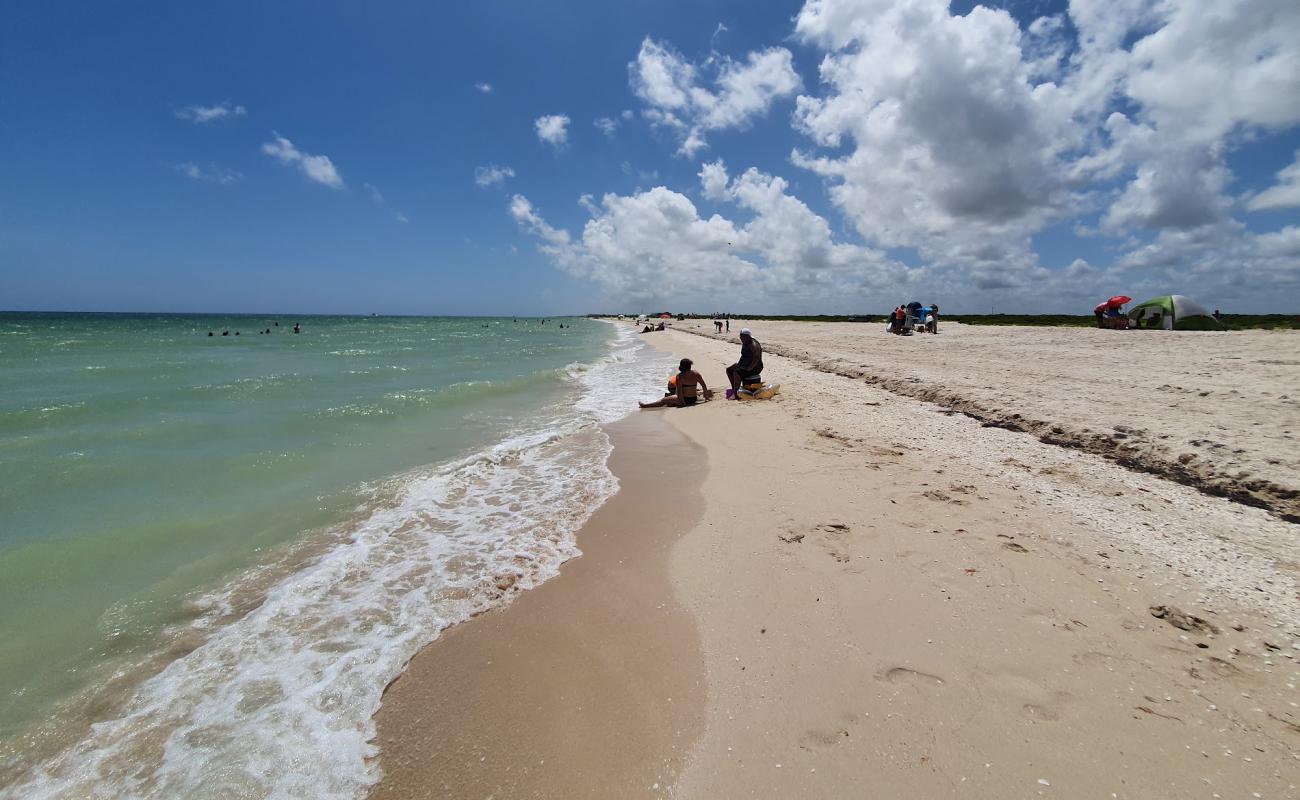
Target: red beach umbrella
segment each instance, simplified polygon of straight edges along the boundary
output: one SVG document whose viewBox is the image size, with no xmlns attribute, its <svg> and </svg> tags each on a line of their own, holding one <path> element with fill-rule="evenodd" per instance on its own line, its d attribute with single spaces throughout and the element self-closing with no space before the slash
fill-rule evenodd
<svg viewBox="0 0 1300 800">
<path fill-rule="evenodd" d="M 1132 301 L 1131 297 L 1123 295 L 1118 295 L 1112 297 L 1103 304 L 1105 308 L 1117 307 L 1121 306 Z"/>
</svg>

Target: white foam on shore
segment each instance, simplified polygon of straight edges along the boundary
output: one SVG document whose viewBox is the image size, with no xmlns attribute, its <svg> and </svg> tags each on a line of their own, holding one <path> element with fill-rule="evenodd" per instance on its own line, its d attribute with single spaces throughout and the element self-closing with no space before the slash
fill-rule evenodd
<svg viewBox="0 0 1300 800">
<path fill-rule="evenodd" d="M 239 581 L 200 601 L 211 612 L 195 626 L 210 628 L 206 642 L 140 685 L 117 718 L 94 725 L 88 738 L 0 793 L 2 798 L 360 798 L 378 779 L 373 719 L 385 689 L 415 653 L 447 627 L 510 600 L 513 595 L 556 575 L 562 562 L 579 554 L 574 535 L 591 514 L 617 490 L 617 480 L 605 465 L 612 446 L 598 423 L 611 422 L 635 409 L 635 400 L 656 396 L 669 360 L 650 353 L 628 328 L 619 327 L 610 354 L 594 365 L 574 365 L 568 370 L 580 388 L 580 399 L 539 430 L 525 431 L 469 457 L 394 478 L 387 504 L 373 510 L 336 548 L 275 584 L 258 607 L 229 624 L 214 625 L 241 589 Z"/>
<path fill-rule="evenodd" d="M 613 422 L 636 409 L 638 400 L 653 400 L 662 397 L 669 376 L 676 372 L 671 356 L 654 351 L 640 340 L 637 331 L 630 326 L 615 324 L 616 334 L 610 354 L 594 366 L 572 365 L 569 373 L 577 378 L 588 388 L 575 405 L 578 410 L 603 423 Z"/>
</svg>

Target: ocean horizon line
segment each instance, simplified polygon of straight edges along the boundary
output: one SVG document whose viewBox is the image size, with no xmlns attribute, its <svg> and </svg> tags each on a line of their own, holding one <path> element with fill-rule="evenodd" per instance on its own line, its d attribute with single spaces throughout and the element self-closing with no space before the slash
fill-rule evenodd
<svg viewBox="0 0 1300 800">
<path fill-rule="evenodd" d="M 153 316 L 157 317 L 176 316 L 207 317 L 297 317 L 301 318 L 324 317 L 457 319 L 506 319 L 511 318 L 534 319 L 553 319 L 590 317 L 595 315 L 576 313 L 552 314 L 433 314 L 361 312 L 303 312 L 281 311 L 270 312 L 246 311 L 114 311 L 47 309 L 0 309 L 0 314 L 11 315 L 72 315 L 95 316 Z"/>
</svg>

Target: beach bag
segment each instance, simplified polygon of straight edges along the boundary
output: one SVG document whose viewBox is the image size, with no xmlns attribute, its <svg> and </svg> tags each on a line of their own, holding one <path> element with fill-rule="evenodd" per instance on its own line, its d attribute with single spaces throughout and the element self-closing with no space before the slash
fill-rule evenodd
<svg viewBox="0 0 1300 800">
<path fill-rule="evenodd" d="M 770 399 L 780 392 L 780 384 L 775 384 L 765 383 L 758 385 L 745 386 L 738 391 L 736 396 L 741 399 Z"/>
</svg>

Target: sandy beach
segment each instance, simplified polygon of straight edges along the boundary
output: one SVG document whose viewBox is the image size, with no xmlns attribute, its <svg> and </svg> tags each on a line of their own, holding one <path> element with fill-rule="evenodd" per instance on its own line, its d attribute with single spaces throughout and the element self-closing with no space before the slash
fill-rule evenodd
<svg viewBox="0 0 1300 800">
<path fill-rule="evenodd" d="M 640 414 L 683 435 L 674 455 L 638 453 L 636 436 L 616 441 L 613 468 L 623 487 L 578 536 L 584 554 L 551 582 L 463 625 L 423 651 L 389 690 L 378 718 L 382 797 L 1116 797 L 1295 797 L 1300 790 L 1300 569 L 1292 514 L 1298 462 L 1294 445 L 1300 335 L 1257 332 L 1203 335 L 945 326 L 938 337 L 887 338 L 877 326 L 755 322 L 767 352 L 765 377 L 783 388 L 771 401 L 723 402 Z M 693 359 L 711 385 L 721 387 L 738 345 L 679 329 L 645 336 L 656 348 Z M 685 486 L 698 488 L 699 504 L 679 513 Z M 619 552 L 654 553 L 630 564 Z"/>
<path fill-rule="evenodd" d="M 863 379 L 906 396 L 935 403 L 996 425 L 1034 434 L 1050 443 L 1083 449 L 1168 478 L 1272 510 L 1300 522 L 1300 337 L 1291 331 L 1252 330 L 1223 333 L 1120 331 L 1080 328 L 972 326 L 943 322 L 940 335 L 883 336 L 881 324 L 763 321 L 764 347 L 825 371 Z M 709 320 L 676 322 L 676 328 L 713 335 Z"/>
<path fill-rule="evenodd" d="M 384 779 L 371 798 L 516 797 L 609 797 L 649 795 L 675 784 L 689 749 L 702 728 L 704 703 L 703 670 L 694 621 L 675 598 L 667 569 L 672 546 L 696 523 L 704 506 L 700 486 L 706 467 L 705 453 L 657 415 L 638 415 L 609 426 L 615 450 L 609 465 L 626 488 L 595 513 L 579 539 L 583 555 L 563 565 L 561 576 L 516 597 L 506 613 L 488 613 L 451 630 L 433 647 L 428 647 L 389 688 L 377 719 Z"/>
</svg>

